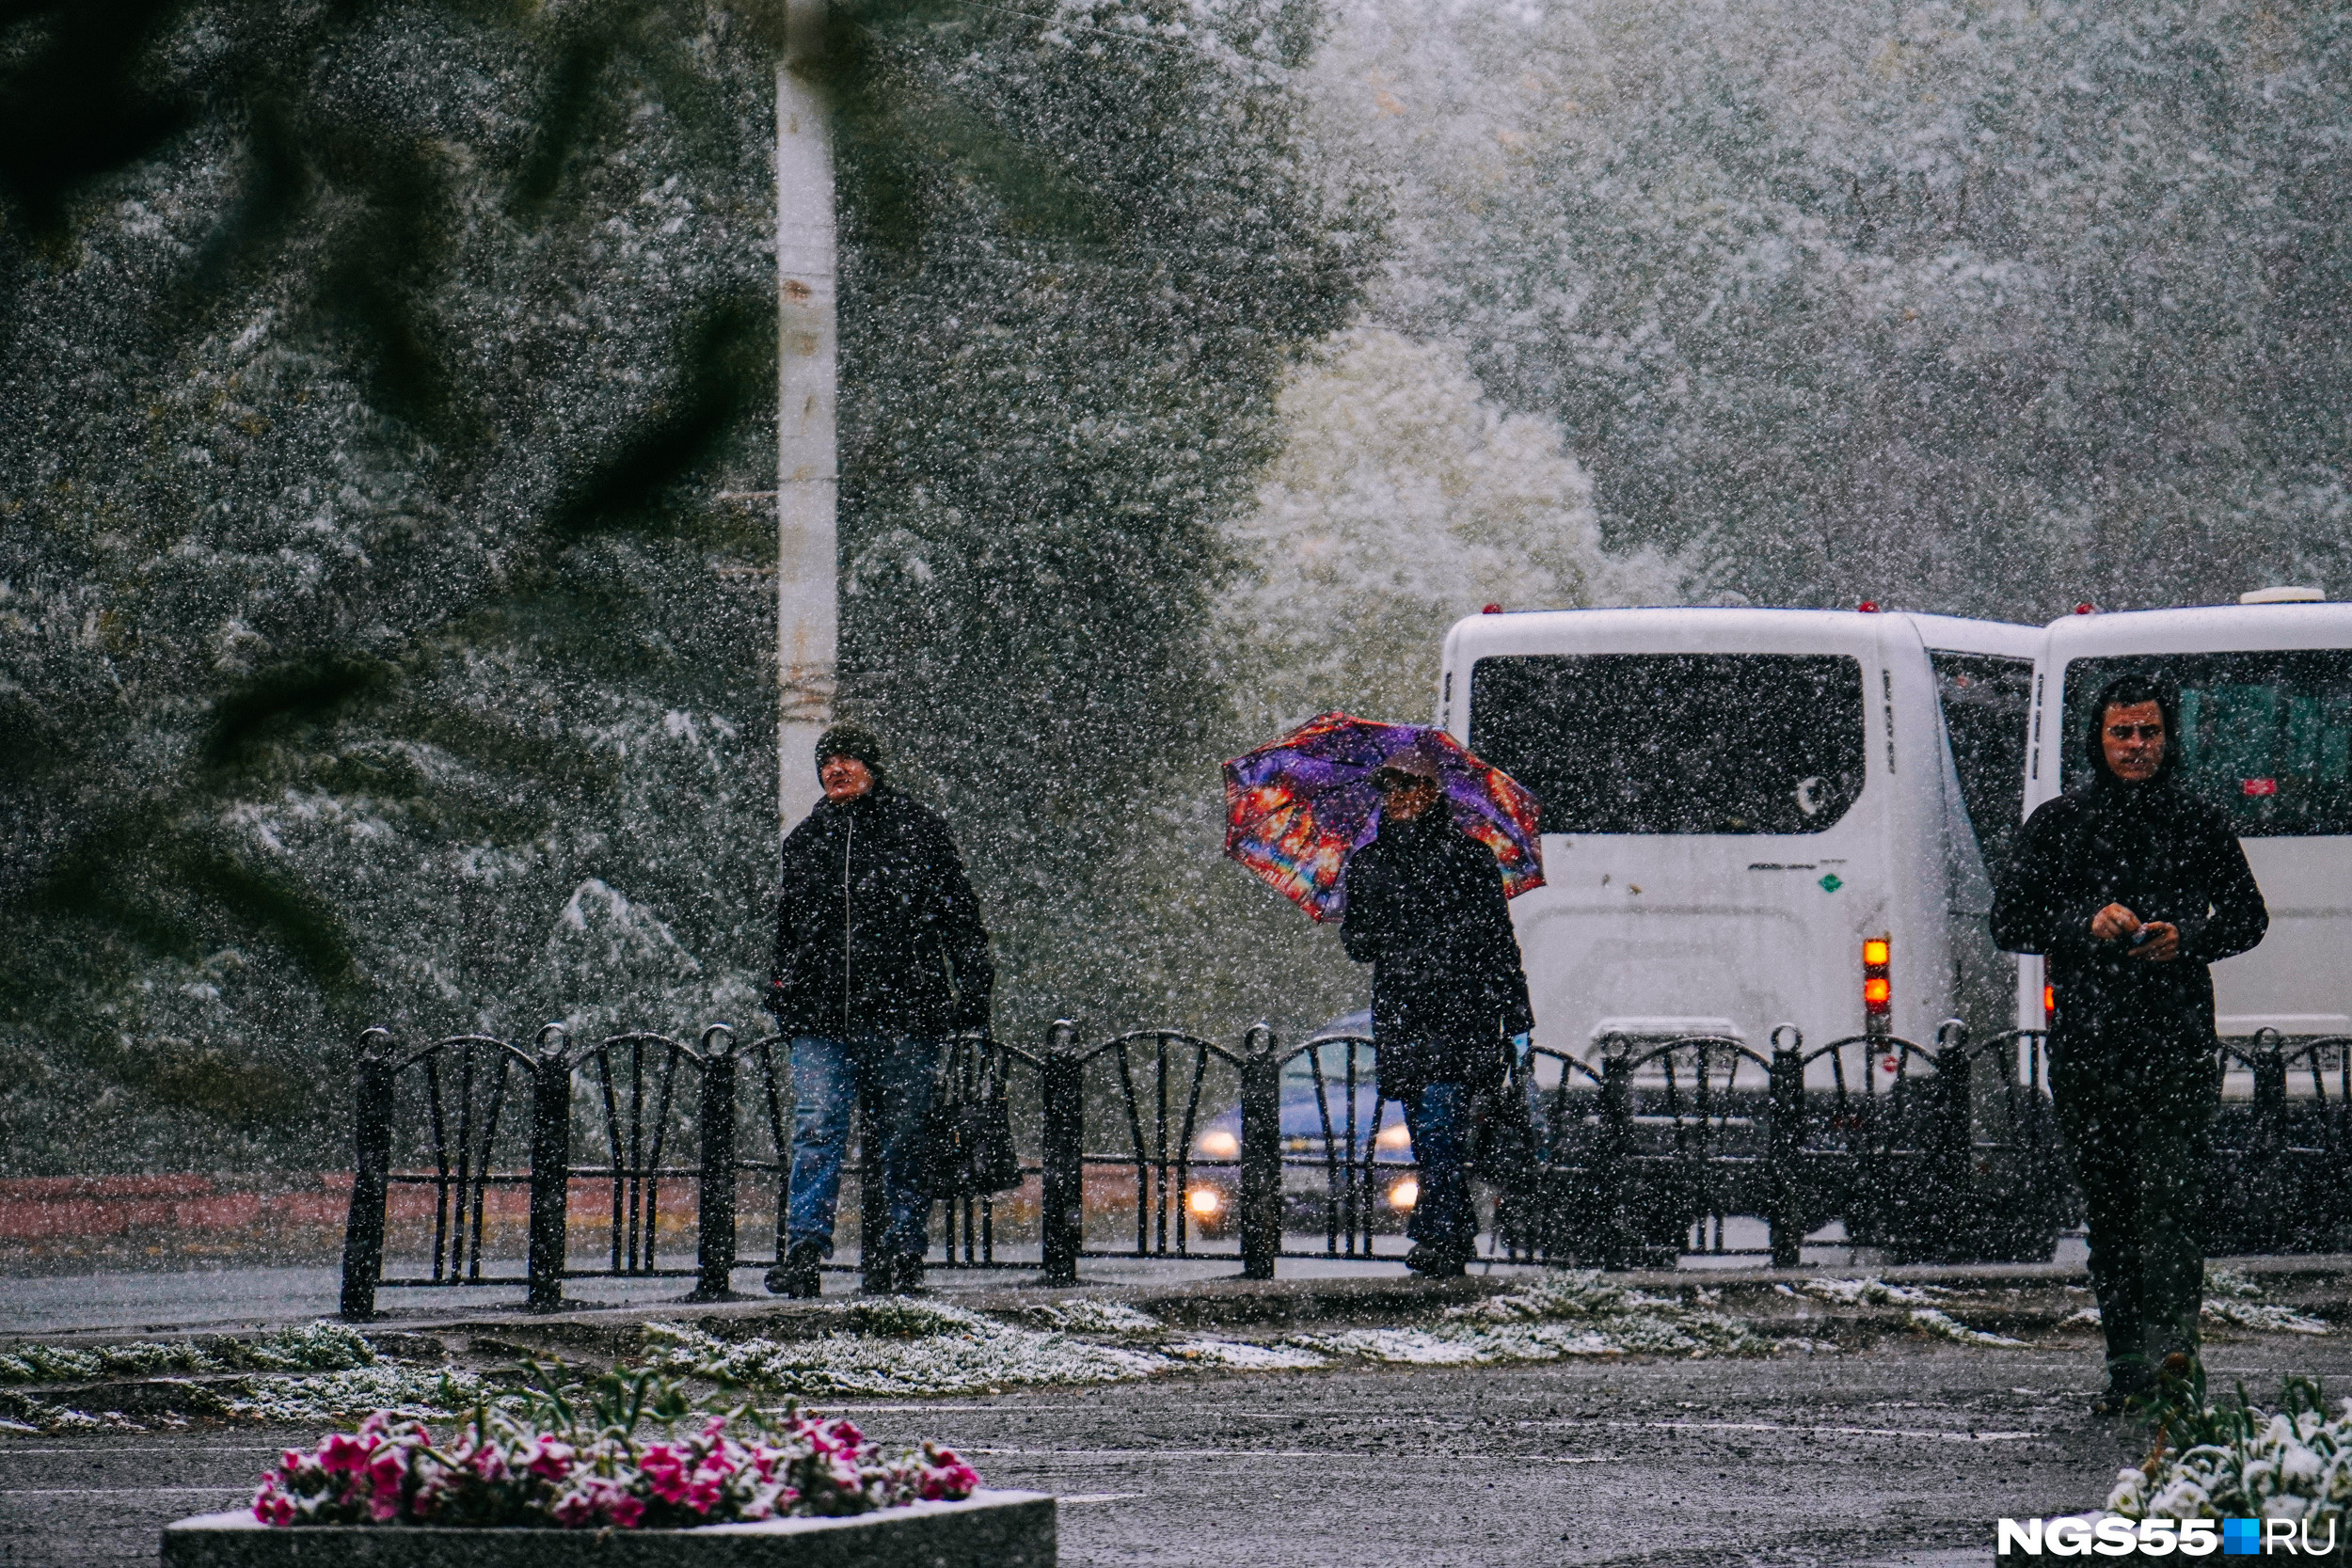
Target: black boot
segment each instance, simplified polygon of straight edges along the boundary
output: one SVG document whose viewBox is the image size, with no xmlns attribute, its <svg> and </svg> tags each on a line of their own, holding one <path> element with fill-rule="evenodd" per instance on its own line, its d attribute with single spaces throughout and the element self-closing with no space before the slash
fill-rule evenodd
<svg viewBox="0 0 2352 1568">
<path fill-rule="evenodd" d="M 892 1253 L 882 1257 L 862 1288 L 864 1293 L 871 1295 L 901 1295 L 917 1293 L 924 1290 L 925 1259 L 920 1254 Z"/>
<path fill-rule="evenodd" d="M 2130 1414 L 2144 1405 L 2156 1387 L 2156 1376 L 2145 1358 L 2137 1355 L 2126 1355 L 2110 1360 L 2107 1365 L 2108 1382 L 2106 1390 L 2093 1402 L 2093 1415 L 2105 1417 Z"/>
<path fill-rule="evenodd" d="M 1404 1260 L 1408 1270 L 1430 1278 L 1462 1277 L 1466 1272 L 1466 1261 L 1457 1250 L 1417 1243 L 1408 1251 Z"/>
<path fill-rule="evenodd" d="M 764 1278 L 766 1287 L 771 1292 L 795 1299 L 818 1298 L 821 1291 L 822 1244 L 812 1239 L 792 1244 L 783 1262 L 769 1271 Z"/>
</svg>

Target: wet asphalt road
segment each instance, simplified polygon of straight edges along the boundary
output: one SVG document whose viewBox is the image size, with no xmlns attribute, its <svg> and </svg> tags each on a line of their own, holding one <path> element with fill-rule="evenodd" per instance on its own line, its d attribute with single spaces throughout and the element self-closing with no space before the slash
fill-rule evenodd
<svg viewBox="0 0 2352 1568">
<path fill-rule="evenodd" d="M 2134 1434 L 2086 1415 L 2096 1362 L 2090 1349 L 1991 1351 L 1896 1337 L 1867 1352 L 1742 1361 L 1675 1360 L 1209 1376 L 1094 1388 L 1018 1391 L 989 1399 L 838 1405 L 886 1442 L 937 1436 L 968 1453 L 992 1483 L 1051 1490 L 1062 1498 L 1062 1562 L 1076 1565 L 1396 1564 L 1418 1568 L 1563 1563 L 1989 1564 L 1994 1517 L 2092 1507 L 2134 1449 Z M 157 1528 L 168 1518 L 241 1503 L 278 1444 L 315 1434 L 213 1428 L 174 1434 L 0 1439 L 0 1566 L 75 1568 L 155 1560 Z M 2259 1395 L 2287 1370 L 2352 1375 L 2352 1340 L 2249 1335 L 2209 1349 L 2217 1386 L 2243 1378 Z"/>
</svg>

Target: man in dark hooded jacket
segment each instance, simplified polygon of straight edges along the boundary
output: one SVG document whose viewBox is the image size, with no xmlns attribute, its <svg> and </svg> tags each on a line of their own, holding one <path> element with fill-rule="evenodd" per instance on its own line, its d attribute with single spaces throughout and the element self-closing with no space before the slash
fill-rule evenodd
<svg viewBox="0 0 2352 1568">
<path fill-rule="evenodd" d="M 1402 1101 L 1421 1180 L 1409 1225 L 1408 1268 L 1433 1275 L 1459 1275 L 1473 1253 L 1476 1221 L 1468 1182 L 1467 1159 L 1473 1093 L 1501 1082 L 1507 1070 L 1509 1040 L 1533 1027 L 1527 988 L 1497 856 L 1454 824 L 1434 760 L 1415 751 L 1392 758 L 1374 775 L 1384 798 L 1375 839 L 1355 852 L 1345 870 L 1343 942 L 1351 958 L 1374 964 L 1373 1025 L 1381 1096 Z"/>
<path fill-rule="evenodd" d="M 2101 690 L 2087 737 L 2093 782 L 2040 806 L 2026 824 L 1995 897 L 1991 929 L 2001 948 L 2043 955 L 2057 1004 L 2049 1041 L 2055 1109 L 2087 1201 L 2090 1271 L 2107 1348 L 2106 1410 L 2153 1390 L 2159 1370 L 2183 1378 L 2196 1374 L 2203 1274 L 2201 1212 L 2219 1080 L 2210 963 L 2252 948 L 2266 931 L 2267 913 L 2239 843 L 2220 812 L 2175 786 L 2177 709 L 2169 685 L 2126 675 Z"/>
<path fill-rule="evenodd" d="M 787 1254 L 767 1278 L 770 1289 L 793 1297 L 818 1294 L 821 1261 L 832 1254 L 837 1196 L 851 1112 L 862 1093 L 873 1099 L 889 1220 L 868 1284 L 895 1292 L 920 1287 L 929 1240 L 926 1124 L 941 1040 L 951 1033 L 986 1028 L 993 971 L 977 900 L 947 829 L 937 816 L 884 782 L 881 743 L 870 732 L 846 722 L 828 729 L 816 749 L 824 797 L 785 840 L 769 1006 L 791 1046 L 796 1111 L 787 1220 Z"/>
</svg>

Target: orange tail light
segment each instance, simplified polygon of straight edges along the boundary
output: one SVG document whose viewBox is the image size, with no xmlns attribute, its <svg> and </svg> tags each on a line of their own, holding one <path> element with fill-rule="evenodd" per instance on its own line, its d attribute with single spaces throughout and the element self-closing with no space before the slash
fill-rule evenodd
<svg viewBox="0 0 2352 1568">
<path fill-rule="evenodd" d="M 1866 1033 L 1874 1036 L 1888 1035 L 1891 1025 L 1891 941 L 1888 936 L 1867 938 L 1862 942 L 1863 981 Z"/>
</svg>

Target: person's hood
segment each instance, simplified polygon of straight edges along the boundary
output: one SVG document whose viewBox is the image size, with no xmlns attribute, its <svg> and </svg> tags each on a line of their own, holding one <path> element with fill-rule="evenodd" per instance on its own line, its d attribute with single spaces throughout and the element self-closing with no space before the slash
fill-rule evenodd
<svg viewBox="0 0 2352 1568">
<path fill-rule="evenodd" d="M 2104 752 L 2104 716 L 2111 701 L 2111 694 L 2131 676 L 2119 676 L 2103 688 L 2086 726 L 2085 739 L 2094 784 L 2100 787 L 2126 790 L 2167 783 L 2175 775 L 2182 749 L 2177 691 L 2169 681 L 2156 681 L 2154 697 L 2164 721 L 2167 741 L 2163 759 L 2154 776 L 2138 784 L 2121 779 L 2110 770 Z"/>
</svg>

